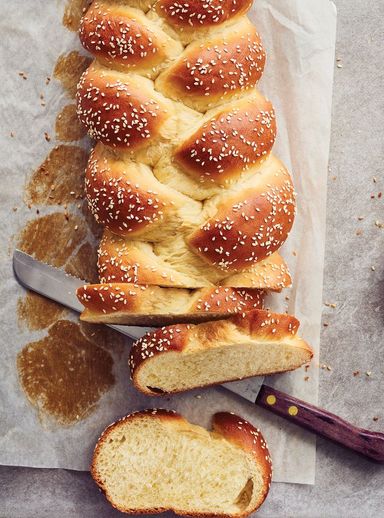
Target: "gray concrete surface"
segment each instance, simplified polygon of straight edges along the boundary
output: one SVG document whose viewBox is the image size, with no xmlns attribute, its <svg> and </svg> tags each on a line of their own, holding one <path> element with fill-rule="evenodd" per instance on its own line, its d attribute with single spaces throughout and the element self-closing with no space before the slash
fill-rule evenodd
<svg viewBox="0 0 384 518">
<path fill-rule="evenodd" d="M 322 330 L 321 362 L 331 366 L 332 370 L 321 370 L 320 405 L 363 426 L 384 432 L 384 229 L 375 225 L 375 221 L 384 222 L 384 197 L 378 198 L 377 194 L 384 189 L 383 158 L 384 64 L 384 0 L 336 0 L 338 11 L 337 56 L 342 67 L 335 70 L 332 137 L 328 197 L 328 211 L 324 302 L 336 303 L 336 308 L 324 306 L 323 321 L 329 325 Z M 318 440 L 316 486 L 274 484 L 267 501 L 257 516 L 279 518 L 384 517 L 384 466 L 375 465 L 323 440 Z M 62 470 L 44 470 L 0 467 L 0 516 L 9 518 L 50 517 L 95 517 L 110 518 L 121 515 L 109 507 L 90 479 L 89 474 Z M 352 376 L 359 369 L 360 375 Z"/>
</svg>

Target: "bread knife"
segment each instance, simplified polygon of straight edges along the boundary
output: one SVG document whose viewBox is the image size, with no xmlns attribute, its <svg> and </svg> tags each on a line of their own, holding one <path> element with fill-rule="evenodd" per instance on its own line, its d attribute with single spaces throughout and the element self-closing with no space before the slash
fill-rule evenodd
<svg viewBox="0 0 384 518">
<path fill-rule="evenodd" d="M 222 384 L 224 388 L 253 403 L 307 430 L 341 445 L 377 462 L 384 463 L 384 433 L 374 432 L 356 427 L 337 416 L 327 411 L 288 395 L 264 384 L 264 377 L 263 376 Z M 76 312 L 81 312 L 83 308 L 76 296 L 77 288 L 84 285 L 84 281 L 68 274 L 62 270 L 39 261 L 19 250 L 15 250 L 13 257 L 13 268 L 16 279 L 22 286 L 59 303 Z M 131 338 L 138 339 L 153 328 L 148 328 L 116 325 L 107 326 Z"/>
</svg>

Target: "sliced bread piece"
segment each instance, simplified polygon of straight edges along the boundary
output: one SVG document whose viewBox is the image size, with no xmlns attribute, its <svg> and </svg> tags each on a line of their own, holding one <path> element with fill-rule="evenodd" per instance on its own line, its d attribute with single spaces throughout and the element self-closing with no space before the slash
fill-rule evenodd
<svg viewBox="0 0 384 518">
<path fill-rule="evenodd" d="M 156 286 L 144 286 L 126 283 L 103 284 L 85 285 L 77 290 L 78 299 L 85 307 L 80 319 L 88 322 L 144 326 L 158 326 L 183 322 L 203 322 L 208 320 L 223 319 L 233 314 L 263 307 L 263 291 L 255 289 L 247 289 L 224 287 L 209 287 L 191 290 L 179 288 L 167 288 Z"/>
<path fill-rule="evenodd" d="M 311 360 L 313 352 L 306 342 L 296 335 L 300 323 L 295 317 L 284 314 L 278 314 L 256 309 L 242 315 L 233 315 L 228 319 L 194 325 L 184 324 L 166 327 L 148 333 L 136 342 L 131 349 L 129 362 L 133 383 L 141 392 L 152 395 L 160 395 L 166 393 L 178 392 L 259 375 L 278 373 L 295 369 Z"/>
<path fill-rule="evenodd" d="M 268 448 L 261 433 L 246 421 L 230 413 L 219 413 L 214 415 L 212 432 L 190 423 L 178 414 L 165 410 L 148 410 L 129 415 L 108 427 L 103 433 L 96 446 L 91 469 L 91 474 L 113 507 L 123 512 L 131 514 L 158 513 L 169 511 L 188 516 L 244 517 L 255 511 L 265 500 L 270 486 L 272 470 Z"/>
</svg>

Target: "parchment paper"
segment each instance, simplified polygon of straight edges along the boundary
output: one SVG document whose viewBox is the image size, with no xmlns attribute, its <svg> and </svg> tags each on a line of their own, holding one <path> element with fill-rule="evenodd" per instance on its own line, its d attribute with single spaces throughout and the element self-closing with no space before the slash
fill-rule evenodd
<svg viewBox="0 0 384 518">
<path fill-rule="evenodd" d="M 42 422 L 21 389 L 16 370 L 16 356 L 25 344 L 46 335 L 47 331 L 28 331 L 19 327 L 17 320 L 17 301 L 23 290 L 12 277 L 11 255 L 15 242 L 15 236 L 33 215 L 23 202 L 23 185 L 56 142 L 46 142 L 42 136 L 46 131 L 53 135 L 54 120 L 61 106 L 66 103 L 65 94 L 58 82 L 53 81 L 45 91 L 46 107 L 42 110 L 39 97 L 59 55 L 80 47 L 76 34 L 65 29 L 61 22 L 65 5 L 63 1 L 16 0 L 3 3 L 0 27 L 2 38 L 0 75 L 3 93 L 0 99 L 2 125 L 0 213 L 1 226 L 0 273 L 2 300 L 0 310 L 2 359 L 0 365 L 0 464 L 87 470 L 97 436 L 110 422 L 132 410 L 159 405 L 180 411 L 191 421 L 207 426 L 214 411 L 229 410 L 240 414 L 261 428 L 269 444 L 274 465 L 274 481 L 313 484 L 315 471 L 315 442 L 313 437 L 220 389 L 211 389 L 160 400 L 142 397 L 131 386 L 126 366 L 127 351 L 121 356 L 114 354 L 114 373 L 117 383 L 101 399 L 92 413 L 75 425 L 62 427 Z M 282 251 L 289 264 L 293 278 L 293 288 L 273 297 L 272 308 L 295 314 L 301 321 L 300 333 L 315 349 L 316 355 L 310 369 L 270 378 L 267 382 L 282 390 L 311 402 L 317 403 L 319 338 L 321 311 L 327 166 L 330 135 L 332 83 L 333 77 L 336 13 L 335 5 L 328 0 L 256 0 L 250 16 L 260 32 L 267 50 L 268 60 L 260 88 L 273 102 L 276 110 L 279 132 L 274 152 L 292 171 L 298 196 L 298 213 L 292 234 Z M 52 212 L 56 207 L 41 207 L 41 214 Z M 20 70 L 28 73 L 28 80 L 23 81 L 19 75 Z"/>
</svg>

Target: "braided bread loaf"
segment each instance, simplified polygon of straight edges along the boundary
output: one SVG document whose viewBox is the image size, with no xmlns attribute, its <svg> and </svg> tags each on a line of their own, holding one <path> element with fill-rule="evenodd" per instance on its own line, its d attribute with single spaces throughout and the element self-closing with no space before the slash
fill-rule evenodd
<svg viewBox="0 0 384 518">
<path fill-rule="evenodd" d="M 94 1 L 82 19 L 80 37 L 83 46 L 96 57 L 81 79 L 77 91 L 78 115 L 90 134 L 98 142 L 89 159 L 85 180 L 86 195 L 90 209 L 97 221 L 106 226 L 99 252 L 99 270 L 101 283 L 128 283 L 192 289 L 216 286 L 279 290 L 291 283 L 288 269 L 277 251 L 286 239 L 294 221 L 295 197 L 291 178 L 285 166 L 270 153 L 277 133 L 273 105 L 259 93 L 256 87 L 264 69 L 265 55 L 258 33 L 245 15 L 251 4 L 250 0 L 106 0 Z"/>
</svg>

